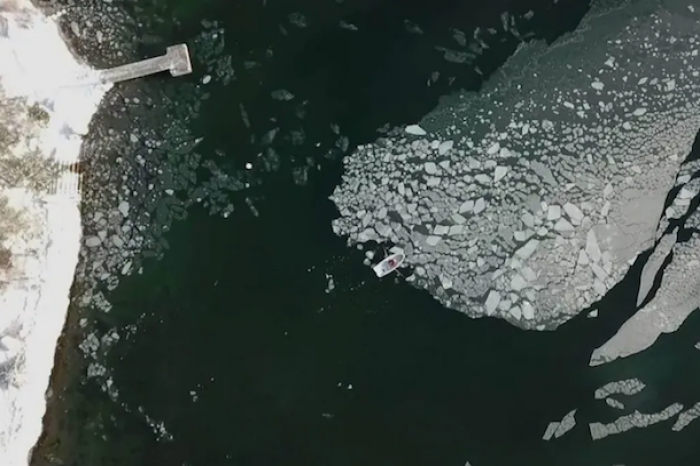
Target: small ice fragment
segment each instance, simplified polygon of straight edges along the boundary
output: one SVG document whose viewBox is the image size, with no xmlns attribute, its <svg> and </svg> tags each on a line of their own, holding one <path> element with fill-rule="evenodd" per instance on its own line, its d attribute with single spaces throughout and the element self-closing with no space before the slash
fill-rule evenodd
<svg viewBox="0 0 700 466">
<path fill-rule="evenodd" d="M 552 221 L 558 220 L 561 216 L 561 207 L 557 205 L 551 205 L 549 206 L 548 207 L 547 216 L 547 220 Z"/>
<path fill-rule="evenodd" d="M 405 128 L 406 133 L 418 136 L 426 135 L 427 133 L 423 128 L 418 125 L 410 125 Z"/>
<path fill-rule="evenodd" d="M 438 151 L 439 155 L 444 155 L 449 151 L 451 150 L 455 142 L 451 141 L 445 141 L 439 144 Z"/>
<path fill-rule="evenodd" d="M 491 290 L 489 293 L 485 303 L 486 313 L 488 315 L 492 315 L 496 310 L 501 299 L 500 295 L 496 290 Z"/>
<path fill-rule="evenodd" d="M 464 213 L 472 211 L 476 203 L 472 200 L 468 200 L 464 202 L 463 202 L 459 209 L 459 214 Z"/>
<path fill-rule="evenodd" d="M 440 236 L 436 236 L 432 235 L 426 238 L 426 243 L 430 246 L 435 246 L 440 242 L 442 238 Z"/>
<path fill-rule="evenodd" d="M 294 95 L 290 92 L 284 89 L 279 89 L 281 90 L 276 90 L 271 92 L 271 97 L 274 99 L 284 101 L 288 101 L 293 99 Z"/>
<path fill-rule="evenodd" d="M 494 182 L 497 182 L 503 178 L 506 174 L 508 170 L 508 168 L 504 166 L 498 166 L 495 168 L 494 177 Z"/>
</svg>

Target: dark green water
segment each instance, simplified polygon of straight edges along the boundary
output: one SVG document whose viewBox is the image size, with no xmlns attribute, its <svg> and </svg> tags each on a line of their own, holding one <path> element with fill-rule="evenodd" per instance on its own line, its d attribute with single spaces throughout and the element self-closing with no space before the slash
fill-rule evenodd
<svg viewBox="0 0 700 466">
<path fill-rule="evenodd" d="M 144 55 L 200 33 L 202 20 L 216 20 L 226 31 L 226 52 L 237 60 L 257 60 L 274 47 L 274 59 L 248 73 L 238 71 L 230 84 L 212 83 L 193 132 L 206 138 L 199 150 L 235 171 L 256 160 L 262 135 L 272 127 L 282 128 L 274 144 L 282 163 L 274 173 L 261 170 L 257 161 L 250 175 L 251 187 L 232 196 L 235 212 L 225 220 L 197 207 L 166 236 L 171 246 L 163 260 L 146 262 L 143 275 L 129 276 L 109 298 L 115 306 L 108 319 L 120 328 L 135 324 L 135 330 L 112 349 L 109 358 L 122 403 L 162 422 L 174 440 L 159 440 L 140 415 L 127 413 L 88 382 L 83 389 L 87 412 L 103 412 L 107 437 L 84 436 L 74 464 L 135 466 L 402 465 L 544 466 L 653 465 L 688 465 L 696 455 L 697 425 L 672 436 L 666 423 L 592 443 L 586 422 L 614 420 L 618 413 L 593 404 L 593 391 L 608 381 L 644 376 L 656 386 L 656 399 L 645 400 L 642 410 L 662 409 L 674 400 L 691 404 L 700 380 L 681 374 L 700 364 L 691 347 L 700 319 L 696 314 L 672 339 L 665 339 L 640 357 L 594 369 L 587 367 L 591 350 L 606 340 L 635 309 L 637 269 L 602 303 L 600 319 L 577 318 L 553 333 L 522 332 L 501 321 L 473 319 L 442 307 L 427 295 L 394 278 L 379 280 L 361 263 L 365 255 L 333 234 L 330 222 L 337 214 L 328 197 L 341 177 L 340 155 L 326 156 L 336 139 L 328 125 L 337 123 L 352 146 L 376 139 L 380 125 L 414 123 L 451 89 L 477 89 L 482 79 L 473 66 L 449 64 L 434 53 L 434 45 L 447 42 L 449 27 L 498 26 L 501 11 L 536 11 L 531 32 L 549 39 L 575 27 L 587 8 L 586 1 L 561 1 L 555 6 L 503 2 L 475 5 L 454 1 L 412 2 L 361 1 L 333 2 L 210 2 L 175 1 L 158 5 L 159 14 L 177 17 L 179 25 L 164 24 L 157 41 L 142 45 Z M 541 441 L 546 425 L 578 406 L 577 427 L 554 443 Z M 487 74 L 498 67 L 518 43 L 512 38 L 492 48 L 476 63 Z M 304 13 L 309 27 L 286 36 L 278 30 L 292 12 Z M 443 79 L 429 88 L 425 82 L 433 71 L 456 78 L 450 88 Z M 287 89 L 296 96 L 290 103 L 269 99 L 274 89 Z M 308 181 L 302 186 L 293 182 L 293 171 L 308 166 Z M 406 34 L 403 19 L 419 23 L 425 35 Z M 302 129 L 306 137 L 302 144 L 283 136 Z M 354 34 L 338 28 L 340 19 L 358 26 Z M 240 117 L 239 104 L 246 108 L 252 125 L 249 130 Z M 201 80 L 204 73 L 198 70 L 189 80 Z M 260 215 L 249 210 L 246 198 Z M 328 276 L 336 286 L 328 290 Z"/>
</svg>

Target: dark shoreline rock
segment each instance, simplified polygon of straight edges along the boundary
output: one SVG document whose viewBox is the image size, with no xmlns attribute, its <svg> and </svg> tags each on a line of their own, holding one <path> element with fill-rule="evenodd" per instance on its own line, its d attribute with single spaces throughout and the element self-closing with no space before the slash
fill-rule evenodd
<svg viewBox="0 0 700 466">
<path fill-rule="evenodd" d="M 76 391 L 80 376 L 84 368 L 82 355 L 78 347 L 81 334 L 77 309 L 72 304 L 68 311 L 65 325 L 57 344 L 54 360 L 54 365 L 50 379 L 45 414 L 43 420 L 43 431 L 37 443 L 31 451 L 29 462 L 29 466 L 49 466 L 71 464 L 66 460 L 75 450 L 77 437 L 70 434 L 73 430 L 72 422 L 73 418 L 69 414 L 75 406 Z"/>
</svg>

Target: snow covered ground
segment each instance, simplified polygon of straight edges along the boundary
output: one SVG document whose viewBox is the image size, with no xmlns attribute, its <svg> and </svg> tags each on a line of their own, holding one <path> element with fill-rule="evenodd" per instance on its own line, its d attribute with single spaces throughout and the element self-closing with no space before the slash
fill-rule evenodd
<svg viewBox="0 0 700 466">
<path fill-rule="evenodd" d="M 0 1 L 0 201 L 8 200 L 0 219 L 0 244 L 11 252 L 10 262 L 0 268 L 0 463 L 4 466 L 26 466 L 31 449 L 41 433 L 47 387 L 53 363 L 56 343 L 64 323 L 69 301 L 69 293 L 78 259 L 81 236 L 78 175 L 68 170 L 77 161 L 81 143 L 89 123 L 108 87 L 74 85 L 93 76 L 94 71 L 78 63 L 63 41 L 53 20 L 46 18 L 26 0 Z"/>
</svg>

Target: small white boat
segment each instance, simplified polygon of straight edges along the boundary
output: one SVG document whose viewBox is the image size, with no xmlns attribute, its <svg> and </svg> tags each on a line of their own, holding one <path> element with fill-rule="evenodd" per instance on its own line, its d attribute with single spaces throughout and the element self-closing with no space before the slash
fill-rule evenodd
<svg viewBox="0 0 700 466">
<path fill-rule="evenodd" d="M 397 269 L 403 262 L 405 258 L 405 254 L 401 253 L 395 253 L 390 255 L 385 258 L 380 262 L 374 266 L 372 268 L 376 275 L 381 278 L 387 275 Z"/>
</svg>

